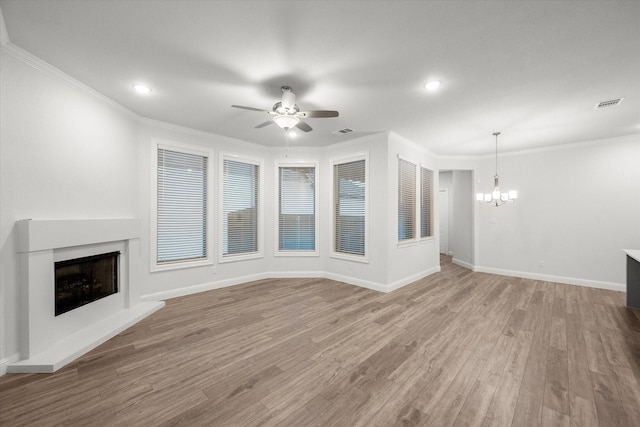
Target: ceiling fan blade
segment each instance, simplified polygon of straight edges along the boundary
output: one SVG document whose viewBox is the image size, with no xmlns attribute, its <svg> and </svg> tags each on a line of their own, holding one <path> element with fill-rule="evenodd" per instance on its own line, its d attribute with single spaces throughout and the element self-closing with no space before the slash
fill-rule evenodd
<svg viewBox="0 0 640 427">
<path fill-rule="evenodd" d="M 313 118 L 319 118 L 338 117 L 339 115 L 338 111 L 328 110 L 313 110 L 309 111 L 303 111 L 298 113 L 299 116 Z"/>
<path fill-rule="evenodd" d="M 264 122 L 260 124 L 259 124 L 253 128 L 262 128 L 269 125 L 273 123 L 273 121 L 271 120 L 269 120 Z"/>
<path fill-rule="evenodd" d="M 235 105 L 231 105 L 231 107 L 236 108 L 253 111 L 265 112 L 269 113 L 269 111 L 267 110 L 251 107 Z"/>
<path fill-rule="evenodd" d="M 305 122 L 301 120 L 294 126 L 305 132 L 308 132 L 312 130 L 312 128 Z"/>
</svg>

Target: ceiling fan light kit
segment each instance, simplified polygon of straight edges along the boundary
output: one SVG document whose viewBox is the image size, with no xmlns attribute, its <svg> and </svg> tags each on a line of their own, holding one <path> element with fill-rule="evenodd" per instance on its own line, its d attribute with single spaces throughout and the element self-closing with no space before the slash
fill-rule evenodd
<svg viewBox="0 0 640 427">
<path fill-rule="evenodd" d="M 492 193 L 476 193 L 476 200 L 481 203 L 485 203 L 494 205 L 497 207 L 507 203 L 513 203 L 518 197 L 517 191 L 513 190 L 502 192 L 499 185 L 499 178 L 497 164 L 497 138 L 502 133 L 498 132 L 493 133 L 496 139 L 495 162 L 496 171 L 494 177 L 494 187 Z"/>
<path fill-rule="evenodd" d="M 274 123 L 287 132 L 291 129 L 295 127 L 304 132 L 308 132 L 313 129 L 301 118 L 320 118 L 339 117 L 339 112 L 332 110 L 317 110 L 301 111 L 296 104 L 296 95 L 289 86 L 282 86 L 282 100 L 274 104 L 271 111 L 257 108 L 235 105 L 231 107 L 253 111 L 265 112 L 273 116 L 271 120 L 255 126 L 255 128 L 261 128 Z"/>
<path fill-rule="evenodd" d="M 297 125 L 301 121 L 297 116 L 293 115 L 279 114 L 281 115 L 274 116 L 273 120 L 281 129 L 288 130 Z"/>
</svg>

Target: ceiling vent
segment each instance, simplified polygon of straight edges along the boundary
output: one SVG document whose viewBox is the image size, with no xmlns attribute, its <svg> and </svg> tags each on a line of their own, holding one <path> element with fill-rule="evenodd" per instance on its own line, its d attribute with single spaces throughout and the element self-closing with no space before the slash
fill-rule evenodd
<svg viewBox="0 0 640 427">
<path fill-rule="evenodd" d="M 354 130 L 349 128 L 345 128 L 343 129 L 337 130 L 330 133 L 337 135 L 346 134 L 353 132 L 354 132 Z"/>
<path fill-rule="evenodd" d="M 611 107 L 616 106 L 620 104 L 624 98 L 619 98 L 610 100 L 606 101 L 603 101 L 599 103 L 595 106 L 595 109 L 598 109 Z"/>
</svg>

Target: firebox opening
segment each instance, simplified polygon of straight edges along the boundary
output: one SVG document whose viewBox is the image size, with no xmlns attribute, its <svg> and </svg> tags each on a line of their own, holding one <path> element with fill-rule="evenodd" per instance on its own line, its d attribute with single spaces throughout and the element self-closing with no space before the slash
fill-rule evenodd
<svg viewBox="0 0 640 427">
<path fill-rule="evenodd" d="M 118 268 L 120 251 L 56 262 L 55 263 L 55 316 L 59 315 L 118 292 Z"/>
</svg>

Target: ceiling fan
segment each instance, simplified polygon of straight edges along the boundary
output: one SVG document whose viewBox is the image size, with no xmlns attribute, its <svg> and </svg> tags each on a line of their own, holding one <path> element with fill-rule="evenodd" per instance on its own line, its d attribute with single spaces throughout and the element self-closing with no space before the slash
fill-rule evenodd
<svg viewBox="0 0 640 427">
<path fill-rule="evenodd" d="M 317 110 L 301 111 L 296 104 L 296 95 L 289 86 L 282 86 L 282 100 L 274 104 L 271 111 L 252 107 L 233 105 L 231 107 L 253 111 L 266 112 L 273 118 L 254 127 L 261 128 L 274 123 L 286 131 L 290 130 L 291 128 L 295 127 L 307 133 L 313 129 L 302 119 L 307 118 L 325 118 L 336 117 L 339 115 L 338 111 L 328 110 Z"/>
</svg>

